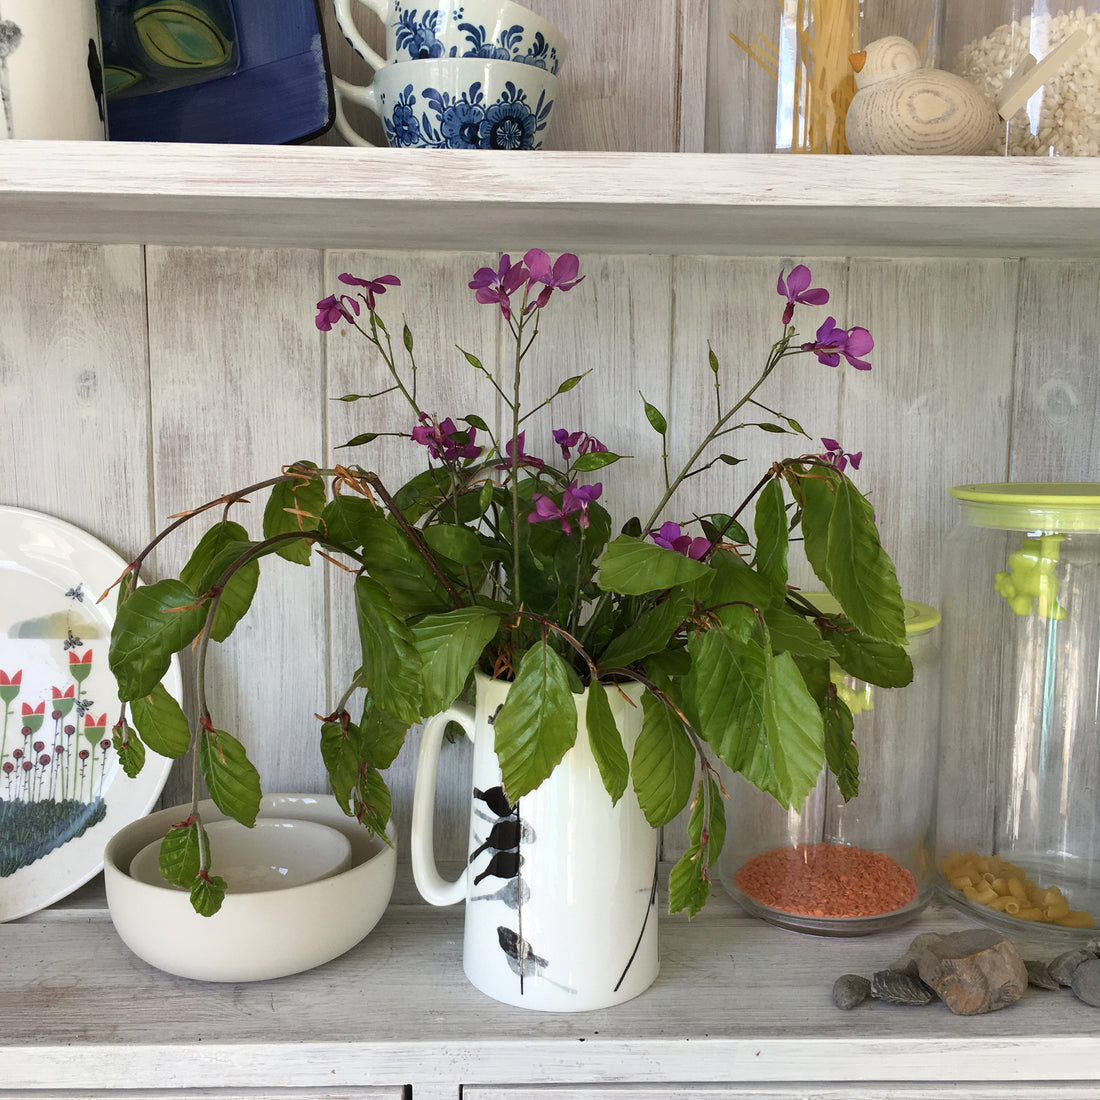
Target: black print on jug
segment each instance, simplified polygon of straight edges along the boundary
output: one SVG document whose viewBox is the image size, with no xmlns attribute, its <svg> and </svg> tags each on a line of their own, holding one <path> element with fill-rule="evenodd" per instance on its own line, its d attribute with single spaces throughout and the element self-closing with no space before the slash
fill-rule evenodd
<svg viewBox="0 0 1100 1100">
<path fill-rule="evenodd" d="M 14 52 L 22 40 L 23 33 L 20 27 L 12 21 L 0 19 L 0 105 L 2 105 L 8 139 L 14 138 L 14 128 L 7 62 L 7 57 Z"/>
</svg>

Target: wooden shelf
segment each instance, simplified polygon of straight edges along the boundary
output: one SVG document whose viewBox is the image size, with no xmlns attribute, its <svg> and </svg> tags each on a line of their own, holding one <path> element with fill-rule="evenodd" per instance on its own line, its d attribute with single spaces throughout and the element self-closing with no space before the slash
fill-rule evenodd
<svg viewBox="0 0 1100 1100">
<path fill-rule="evenodd" d="M 518 153 L 297 147 L 10 141 L 0 151 L 0 240 L 439 250 L 521 249 L 535 243 L 554 250 L 696 254 L 1100 256 L 1100 162 L 1094 158 L 938 158 L 554 152 Z"/>
<path fill-rule="evenodd" d="M 710 1084 L 706 1097 L 760 1097 L 764 1083 L 878 1082 L 856 1090 L 861 1096 L 911 1096 L 888 1083 L 941 1081 L 944 1096 L 1016 1098 L 1096 1096 L 1095 1091 L 1046 1091 L 1038 1082 L 1088 1082 L 1100 1089 L 1097 1037 L 1100 1016 L 1069 993 L 1029 989 L 1018 1005 L 983 1017 L 955 1017 L 939 1002 L 918 1008 L 870 1001 L 847 1013 L 831 1005 L 831 983 L 843 972 L 870 974 L 891 964 L 918 933 L 967 927 L 960 915 L 935 907 L 899 931 L 848 940 L 798 936 L 747 917 L 720 889 L 696 920 L 662 919 L 660 975 L 646 994 L 610 1010 L 575 1014 L 528 1013 L 492 1002 L 467 983 L 461 970 L 462 907 L 440 910 L 412 901 L 406 865 L 399 875 L 397 899 L 372 934 L 343 957 L 313 971 L 283 979 L 247 984 L 204 983 L 175 978 L 139 962 L 117 937 L 99 899 L 82 896 L 0 928 L 0 1080 L 6 1090 L 120 1089 L 255 1088 L 260 1094 L 277 1085 L 302 1089 L 413 1085 L 413 1097 L 455 1097 L 461 1082 L 487 1087 L 486 1096 L 512 1097 L 505 1085 L 631 1082 L 639 1088 L 614 1097 L 693 1095 L 669 1087 Z M 1030 957 L 1050 959 L 1060 947 L 1032 949 Z M 805 1089 L 793 1086 L 776 1097 L 805 1097 Z"/>
</svg>

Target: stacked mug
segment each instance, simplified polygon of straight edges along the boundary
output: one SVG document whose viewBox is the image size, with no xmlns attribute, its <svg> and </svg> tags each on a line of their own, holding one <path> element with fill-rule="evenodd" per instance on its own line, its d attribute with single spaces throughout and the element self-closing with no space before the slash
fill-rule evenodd
<svg viewBox="0 0 1100 1100">
<path fill-rule="evenodd" d="M 544 144 L 551 110 L 558 93 L 558 73 L 568 50 L 561 32 L 544 18 L 509 0 L 428 0 L 410 8 L 404 0 L 335 0 L 335 14 L 344 36 L 374 71 L 370 85 L 360 86 L 335 77 L 337 130 L 352 145 L 372 145 L 349 124 L 344 108 L 347 102 L 363 105 L 381 119 L 388 144 L 394 147 L 479 149 L 539 149 Z M 352 18 L 356 3 L 365 6 L 382 20 L 386 34 L 385 59 L 362 38 Z"/>
</svg>

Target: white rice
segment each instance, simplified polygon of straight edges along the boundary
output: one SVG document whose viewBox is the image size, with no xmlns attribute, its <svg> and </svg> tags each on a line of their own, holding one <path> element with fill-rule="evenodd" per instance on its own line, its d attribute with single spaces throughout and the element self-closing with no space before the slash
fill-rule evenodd
<svg viewBox="0 0 1100 1100">
<path fill-rule="evenodd" d="M 1038 60 L 1080 27 L 1087 33 L 1087 41 L 1008 123 L 1007 154 L 1028 156 L 1053 155 L 1100 156 L 1100 13 L 1088 14 L 1083 6 L 1053 15 L 1041 14 L 999 27 L 988 35 L 963 46 L 955 60 L 955 71 L 985 91 L 996 102 L 1002 88 L 1016 72 Z M 1000 143 L 988 153 L 1003 153 L 1007 150 Z"/>
</svg>

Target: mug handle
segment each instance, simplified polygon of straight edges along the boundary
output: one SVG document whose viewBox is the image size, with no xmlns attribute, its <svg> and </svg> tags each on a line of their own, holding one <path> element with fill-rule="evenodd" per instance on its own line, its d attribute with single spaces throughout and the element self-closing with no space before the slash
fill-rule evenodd
<svg viewBox="0 0 1100 1100">
<path fill-rule="evenodd" d="M 359 32 L 354 22 L 351 7 L 353 0 L 334 0 L 334 9 L 337 22 L 344 36 L 362 58 L 376 70 L 385 66 L 385 59 L 372 49 Z M 386 0 L 358 0 L 385 21 L 384 9 L 386 5 Z"/>
<path fill-rule="evenodd" d="M 415 883 L 422 897 L 431 904 L 439 906 L 449 905 L 465 899 L 467 870 L 453 882 L 445 879 L 438 873 L 434 850 L 434 812 L 438 766 L 442 740 L 447 724 L 452 721 L 460 725 L 470 740 L 474 739 L 474 709 L 466 704 L 456 703 L 449 709 L 428 719 L 424 724 L 414 787 L 410 845 L 412 869 Z"/>
<path fill-rule="evenodd" d="M 354 85 L 338 77 L 333 77 L 335 109 L 335 125 L 338 131 L 349 144 L 357 146 L 374 147 L 374 143 L 361 136 L 351 125 L 347 119 L 343 105 L 345 99 L 366 107 L 378 116 L 379 113 L 376 95 L 372 87 Z"/>
</svg>

